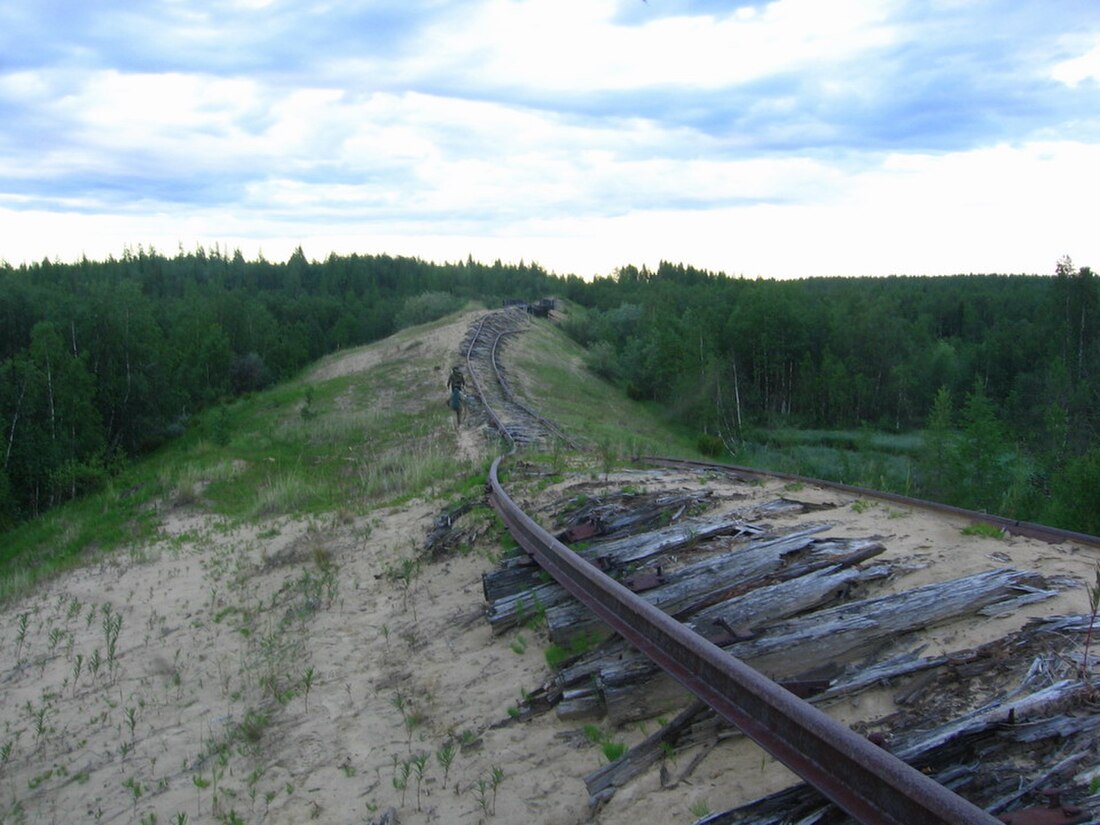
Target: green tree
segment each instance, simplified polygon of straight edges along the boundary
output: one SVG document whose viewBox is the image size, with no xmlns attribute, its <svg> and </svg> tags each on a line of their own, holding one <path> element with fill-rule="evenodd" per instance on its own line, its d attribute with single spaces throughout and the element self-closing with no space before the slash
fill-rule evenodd
<svg viewBox="0 0 1100 825">
<path fill-rule="evenodd" d="M 95 383 L 85 365 L 86 358 L 74 356 L 53 324 L 49 322 L 39 322 L 32 331 L 30 357 L 41 385 L 36 397 L 40 405 L 37 424 L 43 432 L 36 438 L 43 453 L 39 458 L 40 465 L 50 481 L 46 488 L 46 505 L 75 497 L 83 487 L 96 484 L 105 444 L 99 413 L 95 406 Z"/>
<path fill-rule="evenodd" d="M 396 318 L 396 325 L 400 328 L 416 325 L 433 321 L 459 309 L 462 305 L 462 300 L 449 292 L 432 291 L 421 293 L 406 300 Z"/>
<path fill-rule="evenodd" d="M 177 415 L 207 406 L 228 393 L 231 363 L 233 357 L 228 336 L 217 322 L 214 312 L 196 298 L 187 298 L 175 311 L 168 323 L 166 356 L 172 376 L 173 412 Z"/>
<path fill-rule="evenodd" d="M 1071 376 L 1075 383 L 1084 379 L 1089 364 L 1087 357 L 1096 338 L 1098 293 L 1096 281 L 1090 268 L 1086 267 L 1076 270 L 1069 256 L 1064 256 L 1056 263 L 1055 276 L 1055 293 L 1059 319 L 1061 323 L 1063 358 L 1071 367 Z"/>
<path fill-rule="evenodd" d="M 1011 475 L 1007 466 L 1007 444 L 1004 430 L 994 405 L 985 392 L 985 384 L 977 378 L 972 391 L 967 395 L 961 415 L 962 426 L 958 448 L 959 471 L 961 475 L 959 488 L 955 491 L 956 503 L 972 509 L 995 511 L 999 508 L 1005 491 L 1008 487 Z"/>
<path fill-rule="evenodd" d="M 953 405 L 950 392 L 945 385 L 937 391 L 928 420 L 918 464 L 921 494 L 933 500 L 950 501 L 954 495 L 958 476 L 957 439 L 953 422 Z"/>
<path fill-rule="evenodd" d="M 16 522 L 19 510 L 6 470 L 0 469 L 0 531 L 6 530 L 13 526 Z"/>
<path fill-rule="evenodd" d="M 1053 484 L 1052 495 L 1044 520 L 1053 525 L 1094 535 L 1100 534 L 1100 448 L 1094 448 L 1083 455 L 1069 461 L 1063 472 L 1059 474 Z"/>
<path fill-rule="evenodd" d="M 125 280 L 115 284 L 97 283 L 89 295 L 91 327 L 86 334 L 88 365 L 96 380 L 97 406 L 103 421 L 108 447 L 134 454 L 141 449 L 147 435 L 162 431 L 172 416 L 167 361 L 164 351 L 164 335 L 154 316 L 150 300 L 143 295 L 138 282 Z"/>
</svg>

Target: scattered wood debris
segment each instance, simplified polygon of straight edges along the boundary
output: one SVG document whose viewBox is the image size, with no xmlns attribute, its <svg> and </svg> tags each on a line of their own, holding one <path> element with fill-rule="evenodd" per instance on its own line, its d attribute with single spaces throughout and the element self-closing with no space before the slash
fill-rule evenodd
<svg viewBox="0 0 1100 825">
<path fill-rule="evenodd" d="M 1073 807 L 1100 813 L 1097 775 L 1100 684 L 1079 677 L 1085 671 L 1079 656 L 1089 617 L 1043 616 L 978 647 L 954 650 L 944 643 L 970 624 L 1010 620 L 1028 607 L 1048 601 L 1081 581 L 1015 565 L 1009 550 L 986 554 L 1000 566 L 905 586 L 910 577 L 927 569 L 936 548 L 924 544 L 904 556 L 891 552 L 891 535 L 857 535 L 838 518 L 827 523 L 803 520 L 844 505 L 834 497 L 740 496 L 729 488 L 745 480 L 727 479 L 721 492 L 706 479 L 691 497 L 682 491 L 560 496 L 539 510 L 563 540 L 579 542 L 578 553 L 714 643 L 822 708 L 888 688 L 895 712 L 853 724 L 854 728 L 996 815 L 1037 802 L 1039 792 L 1054 784 L 1073 822 Z M 566 653 L 552 678 L 528 694 L 525 714 L 555 710 L 561 719 L 602 719 L 614 726 L 682 709 L 672 720 L 622 757 L 585 777 L 592 807 L 604 805 L 623 784 L 660 764 L 662 789 L 686 782 L 715 746 L 741 735 L 608 629 L 537 568 L 515 564 L 484 576 L 488 621 L 497 633 L 533 616 L 544 618 L 549 639 Z M 845 821 L 814 789 L 798 786 L 699 822 L 761 823 Z M 694 758 L 677 772 L 668 769 L 668 753 L 694 747 Z M 883 518 L 905 517 L 884 507 Z M 930 632 L 940 639 L 928 653 Z"/>
</svg>

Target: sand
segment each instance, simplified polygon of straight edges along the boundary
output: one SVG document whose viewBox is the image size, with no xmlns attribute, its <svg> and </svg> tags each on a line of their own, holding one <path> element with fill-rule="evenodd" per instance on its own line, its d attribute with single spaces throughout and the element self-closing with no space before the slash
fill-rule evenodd
<svg viewBox="0 0 1100 825">
<path fill-rule="evenodd" d="M 577 728 L 548 714 L 516 723 L 508 709 L 549 677 L 539 633 L 525 629 L 494 637 L 483 617 L 482 574 L 493 568 L 498 550 L 486 525 L 470 552 L 423 564 L 416 576 L 401 577 L 402 565 L 415 559 L 441 503 L 417 501 L 362 517 L 290 518 L 239 526 L 190 508 L 165 511 L 158 542 L 96 561 L 0 608 L 0 822 L 135 822 L 363 823 L 376 821 L 392 806 L 403 823 L 582 823 L 692 822 L 703 809 L 717 810 L 785 786 L 790 774 L 750 743 L 739 739 L 714 749 L 676 789 L 661 790 L 656 767 L 626 787 L 595 815 L 588 808 L 583 778 L 605 760 Z M 681 474 L 624 472 L 603 480 L 581 475 L 538 493 L 539 504 L 580 484 L 616 489 L 629 485 L 712 486 L 730 508 L 781 494 L 838 505 L 815 519 L 835 522 L 834 535 L 880 536 L 907 571 L 888 586 L 901 588 L 1007 565 L 1064 578 L 1067 584 L 1057 598 L 1021 609 L 1008 618 L 951 625 L 928 634 L 929 653 L 974 646 L 1021 625 L 1027 616 L 1084 612 L 1098 554 L 1095 548 L 962 535 L 960 521 L 891 505 L 857 503 L 853 497 L 807 486 L 793 493 L 778 483 L 751 485 Z M 397 338 L 379 347 L 325 360 L 312 375 L 316 380 L 355 373 L 414 346 L 428 349 L 444 370 L 455 357 L 469 319 L 433 330 L 419 342 Z M 887 692 L 838 704 L 828 711 L 850 723 L 889 711 Z M 468 427 L 460 433 L 460 449 L 472 458 L 486 456 L 484 434 Z M 655 721 L 610 733 L 634 744 L 657 727 Z M 446 777 L 438 756 L 448 742 L 457 751 Z M 668 766 L 675 777 L 693 760 L 690 750 Z"/>
</svg>

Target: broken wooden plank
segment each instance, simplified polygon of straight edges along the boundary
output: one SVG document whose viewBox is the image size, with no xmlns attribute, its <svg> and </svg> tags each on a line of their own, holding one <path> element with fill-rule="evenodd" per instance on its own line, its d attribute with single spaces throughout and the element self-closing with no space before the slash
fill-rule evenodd
<svg viewBox="0 0 1100 825">
<path fill-rule="evenodd" d="M 826 665 L 855 660 L 867 655 L 885 640 L 975 612 L 984 607 L 1014 596 L 1017 585 L 1042 581 L 1037 573 L 1004 568 L 928 585 L 899 593 L 844 604 L 768 627 L 766 634 L 757 639 L 727 647 L 729 653 L 752 663 L 753 667 L 775 678 L 790 678 Z"/>
<path fill-rule="evenodd" d="M 737 631 L 750 634 L 756 628 L 803 613 L 840 598 L 856 583 L 888 576 L 890 567 L 882 565 L 867 569 L 839 565 L 811 571 L 805 575 L 757 588 L 708 608 L 693 615 L 687 625 L 716 644 L 722 644 L 713 629 L 724 630 L 727 635 L 735 636 Z M 882 545 L 877 545 L 876 552 L 882 552 Z M 738 640 L 730 637 L 728 644 Z"/>
<path fill-rule="evenodd" d="M 715 494 L 707 489 L 679 493 L 621 494 L 608 502 L 602 498 L 590 499 L 583 505 L 569 511 L 568 529 L 559 532 L 558 539 L 568 544 L 576 540 L 585 540 L 605 536 L 619 536 L 663 522 L 667 525 L 679 520 L 686 511 L 696 510 Z M 538 565 L 518 569 L 507 561 L 498 569 L 482 575 L 482 587 L 489 604 L 542 583 Z M 575 536 L 569 535 L 571 529 L 583 527 Z"/>
<path fill-rule="evenodd" d="M 757 626 L 793 615 L 799 611 L 799 603 L 819 605 L 825 603 L 824 595 L 840 596 L 839 584 L 873 580 L 881 577 L 890 568 L 883 566 L 876 566 L 866 570 L 836 566 L 817 573 L 817 578 L 807 583 L 794 579 L 747 591 L 729 602 L 712 607 L 704 614 L 699 614 L 691 619 L 696 631 L 708 636 L 707 619 L 722 618 L 727 604 L 732 628 L 745 623 L 741 620 L 747 616 L 759 616 Z M 590 682 L 607 662 L 637 661 L 648 672 L 653 669 L 647 660 L 620 639 L 608 639 L 597 648 L 562 668 L 555 680 L 561 685 L 571 685 Z M 795 594 L 787 597 L 786 592 Z"/>
<path fill-rule="evenodd" d="M 675 744 L 682 731 L 690 725 L 697 716 L 712 712 L 703 701 L 695 699 L 672 720 L 642 742 L 630 749 L 623 757 L 596 770 L 584 779 L 591 800 L 598 798 L 605 800 L 611 796 L 605 791 L 620 787 L 664 756 L 667 748 Z"/>
<path fill-rule="evenodd" d="M 686 518 L 675 524 L 639 535 L 605 542 L 578 552 L 582 557 L 604 570 L 609 572 L 652 559 L 670 552 L 721 536 L 730 535 L 757 535 L 762 529 L 745 521 L 742 515 L 735 513 L 725 513 L 709 517 Z"/>
<path fill-rule="evenodd" d="M 844 604 L 769 626 L 757 638 L 725 647 L 726 651 L 777 681 L 810 676 L 819 671 L 835 671 L 840 664 L 864 659 L 914 630 L 970 614 L 1001 599 L 1013 597 L 1015 584 L 1041 582 L 1039 574 L 1003 569 L 933 584 L 896 594 Z M 595 674 L 603 692 L 609 720 L 617 724 L 663 712 L 683 695 L 671 678 L 658 673 L 656 667 L 639 654 L 603 664 Z"/>
<path fill-rule="evenodd" d="M 528 590 L 546 582 L 548 575 L 531 559 L 531 564 L 507 564 L 482 576 L 483 592 L 487 605 Z"/>
<path fill-rule="evenodd" d="M 731 551 L 715 555 L 667 574 L 667 583 L 644 594 L 643 598 L 671 615 L 676 615 L 678 608 L 705 600 L 707 596 L 773 573 L 779 569 L 785 556 L 803 550 L 812 544 L 812 536 L 830 528 L 828 524 L 815 524 L 780 535 L 754 539 Z M 572 600 L 547 611 L 547 629 L 551 640 L 562 645 L 579 636 L 606 630 L 583 604 Z"/>
<path fill-rule="evenodd" d="M 524 622 L 529 617 L 536 615 L 557 604 L 562 603 L 572 598 L 567 591 L 555 582 L 549 582 L 519 592 L 493 602 L 486 608 L 486 616 L 495 635 Z"/>
<path fill-rule="evenodd" d="M 934 729 L 912 733 L 896 742 L 892 750 L 898 758 L 911 763 L 932 752 L 951 740 L 967 735 L 973 735 L 1003 724 L 1018 724 L 1030 719 L 1058 712 L 1068 704 L 1079 699 L 1094 687 L 1085 682 L 1066 679 L 1018 699 L 1009 701 L 999 699 Z"/>
<path fill-rule="evenodd" d="M 566 541 L 572 536 L 584 535 L 584 540 L 633 534 L 676 522 L 686 514 L 695 516 L 714 494 L 710 489 L 694 490 L 662 491 L 650 493 L 623 493 L 607 496 L 575 496 L 565 502 L 567 511 L 558 515 L 557 519 L 565 528 L 558 534 L 559 540 Z"/>
<path fill-rule="evenodd" d="M 933 778 L 948 787 L 973 786 L 971 801 L 995 813 L 1016 801 L 1031 787 L 1037 787 L 1057 772 L 1045 764 L 1031 782 L 1019 782 L 1018 760 L 1013 758 L 1009 744 L 1029 745 L 1026 729 L 1019 740 L 1015 730 L 1027 719 L 1041 720 L 1079 701 L 1098 686 L 1073 680 L 1065 680 L 1011 702 L 998 700 L 930 731 L 915 731 L 908 735 L 904 746 L 891 748 L 895 755 L 919 769 L 928 770 L 930 765 L 945 766 L 933 771 Z M 779 825 L 795 821 L 808 825 L 834 821 L 836 809 L 823 801 L 819 792 L 803 783 L 731 810 L 709 815 L 696 824 Z M 1003 775 L 999 783 L 980 784 L 973 781 L 975 774 L 983 769 L 994 775 Z M 1080 761 L 1072 756 L 1063 756 L 1054 768 L 1066 772 Z M 1081 729 L 1082 744 L 1090 751 L 1095 731 Z M 972 750 L 976 743 L 981 743 L 981 757 L 975 761 Z M 1014 786 L 1012 793 L 1004 794 L 998 789 L 1005 784 Z M 1060 725 L 1054 725 L 1049 732 L 1057 738 Z"/>
<path fill-rule="evenodd" d="M 738 515 L 728 513 L 712 517 L 686 519 L 677 524 L 639 536 L 609 542 L 581 551 L 580 556 L 606 570 L 621 568 L 626 565 L 686 547 L 700 541 L 731 533 L 752 532 L 758 529 L 744 523 Z M 504 594 L 489 602 L 487 616 L 494 632 L 498 633 L 516 624 L 515 612 L 523 605 L 541 610 L 571 600 L 565 590 L 555 583 L 540 584 L 528 589 L 510 589 L 511 585 L 503 585 L 503 577 L 492 577 L 488 573 L 483 579 L 483 588 L 486 593 Z"/>
</svg>

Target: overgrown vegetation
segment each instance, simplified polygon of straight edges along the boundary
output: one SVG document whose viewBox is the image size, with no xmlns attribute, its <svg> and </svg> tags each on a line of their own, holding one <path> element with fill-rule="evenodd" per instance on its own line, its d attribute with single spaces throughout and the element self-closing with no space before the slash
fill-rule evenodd
<svg viewBox="0 0 1100 825">
<path fill-rule="evenodd" d="M 588 368 L 623 387 L 630 396 L 657 403 L 672 418 L 704 437 L 696 445 L 709 455 L 718 452 L 715 437 L 723 443 L 723 454 L 744 463 L 883 488 L 1089 532 L 1100 530 L 1100 404 L 1100 289 L 1091 270 L 1062 258 L 1052 276 L 962 276 L 943 278 L 820 278 L 786 281 L 747 281 L 664 262 L 654 271 L 628 267 L 572 293 L 577 302 L 563 326 L 587 351 Z M 892 433 L 897 440 L 884 450 L 879 433 Z M 813 429 L 808 440 L 790 433 Z"/>
<path fill-rule="evenodd" d="M 197 431 L 215 448 L 228 447 L 249 397 L 327 352 L 384 337 L 401 324 L 431 320 L 473 298 L 495 306 L 503 296 L 555 294 L 572 302 L 562 322 L 573 342 L 538 331 L 523 347 L 524 392 L 560 423 L 617 458 L 655 452 L 710 456 L 896 490 L 1089 532 L 1100 532 L 1100 328 L 1100 290 L 1090 269 L 1058 260 L 1053 277 L 984 275 L 941 278 L 824 278 L 790 281 L 750 281 L 664 262 L 654 271 L 627 266 L 593 282 L 549 275 L 536 266 L 433 265 L 415 259 L 351 256 L 309 262 L 300 251 L 281 264 L 205 249 L 168 256 L 139 248 L 116 260 L 0 268 L 0 530 L 82 495 L 134 487 L 121 473 L 134 456 Z M 296 455 L 269 470 L 255 514 L 319 507 L 346 487 L 303 485 Z M 378 453 L 360 483 L 383 498 L 416 478 L 391 483 L 411 447 L 422 449 L 417 461 L 426 476 L 446 470 L 446 457 L 406 436 L 398 454 Z M 284 385 L 298 406 L 283 426 L 311 429 L 322 445 L 341 443 L 319 428 L 352 426 L 324 410 L 324 389 L 309 397 L 300 386 Z M 587 393 L 572 392 L 580 366 L 607 379 L 645 406 L 626 407 L 611 387 L 589 383 Z M 266 449 L 263 437 L 234 445 L 241 451 Z M 185 502 L 196 487 L 182 482 L 176 494 Z M 215 481 L 210 496 L 232 496 Z M 296 438 L 276 433 L 274 445 Z"/>
<path fill-rule="evenodd" d="M 287 262 L 247 261 L 237 252 L 199 249 L 171 257 L 139 247 L 116 259 L 65 264 L 48 262 L 16 267 L 0 262 L 0 530 L 104 486 L 128 460 L 195 428 L 197 414 L 288 379 L 324 354 L 384 338 L 403 326 L 428 322 L 454 311 L 471 299 L 499 304 L 499 295 L 521 293 L 532 297 L 552 291 L 553 280 L 537 266 L 484 266 L 473 261 L 437 266 L 416 259 L 355 255 L 311 263 L 298 249 Z M 224 445 L 230 412 L 206 418 L 203 425 L 215 445 Z M 306 400 L 304 422 L 313 416 L 313 404 Z"/>
<path fill-rule="evenodd" d="M 365 513 L 384 503 L 396 504 L 422 494 L 440 495 L 478 485 L 482 468 L 468 465 L 457 456 L 445 407 L 431 403 L 428 389 L 435 381 L 432 362 L 405 358 L 398 369 L 386 361 L 366 373 L 319 382 L 294 381 L 204 410 L 193 418 L 185 433 L 162 447 L 155 459 L 131 462 L 97 491 L 8 530 L 0 547 L 0 601 L 60 571 L 120 547 L 151 543 L 167 510 L 190 508 L 245 522 L 334 513 Z M 403 400 L 388 405 L 378 400 L 399 396 Z M 308 406 L 309 418 L 300 414 Z"/>
</svg>

